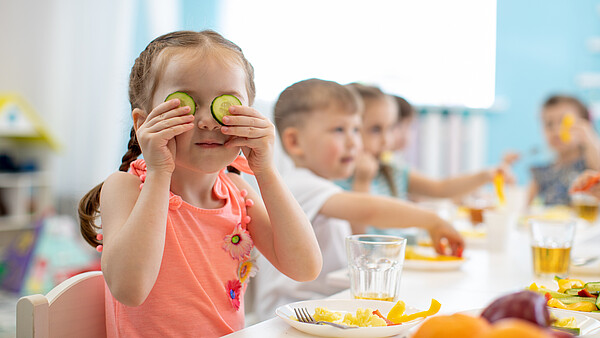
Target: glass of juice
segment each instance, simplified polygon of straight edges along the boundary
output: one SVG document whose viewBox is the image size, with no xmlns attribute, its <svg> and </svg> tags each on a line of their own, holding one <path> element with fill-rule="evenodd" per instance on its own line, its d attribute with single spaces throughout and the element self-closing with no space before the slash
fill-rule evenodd
<svg viewBox="0 0 600 338">
<path fill-rule="evenodd" d="M 571 219 L 563 220 L 533 219 L 529 222 L 530 228 L 531 242 L 533 257 L 533 264 L 534 274 L 539 277 L 546 278 L 551 278 L 555 276 L 567 277 L 569 271 L 571 250 L 575 233 L 575 221 Z"/>
<path fill-rule="evenodd" d="M 593 196 L 586 194 L 573 194 L 571 197 L 571 204 L 574 210 L 578 217 L 583 219 L 589 222 L 589 223 L 593 223 L 597 220 L 598 216 L 599 207 L 599 203 L 598 199 Z"/>
<path fill-rule="evenodd" d="M 346 247 L 352 296 L 357 299 L 366 299 L 390 301 L 396 301 L 399 296 L 399 289 L 402 270 L 404 261 L 406 245 L 406 239 L 401 237 L 385 235 L 354 235 L 346 237 Z"/>
</svg>

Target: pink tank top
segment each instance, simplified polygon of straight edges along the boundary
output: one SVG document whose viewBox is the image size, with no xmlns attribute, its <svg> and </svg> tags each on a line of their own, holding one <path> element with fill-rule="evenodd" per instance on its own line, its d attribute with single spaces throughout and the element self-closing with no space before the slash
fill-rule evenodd
<svg viewBox="0 0 600 338">
<path fill-rule="evenodd" d="M 246 192 L 238 189 L 222 169 L 213 188 L 214 194 L 225 201 L 225 205 L 218 209 L 201 209 L 188 204 L 178 196 L 171 193 L 166 229 L 166 241 L 159 274 L 151 292 L 143 304 L 137 307 L 129 307 L 119 303 L 105 286 L 107 337 L 215 337 L 224 335 L 243 328 L 244 322 L 243 296 L 249 278 L 256 273 L 256 264 L 249 258 L 253 243 L 246 228 L 250 220 L 245 208 L 252 206 L 252 200 L 245 200 Z M 145 179 L 146 168 L 144 160 L 139 159 L 131 164 L 130 172 L 140 177 L 142 184 Z M 244 158 L 239 157 L 232 165 L 240 170 L 251 173 Z"/>
</svg>

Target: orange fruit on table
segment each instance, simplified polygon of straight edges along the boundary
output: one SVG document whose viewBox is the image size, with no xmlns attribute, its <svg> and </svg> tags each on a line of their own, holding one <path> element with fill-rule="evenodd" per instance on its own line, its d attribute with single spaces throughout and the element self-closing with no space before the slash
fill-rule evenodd
<svg viewBox="0 0 600 338">
<path fill-rule="evenodd" d="M 538 326 L 530 322 L 524 320 L 513 318 L 509 318 L 500 320 L 494 323 L 491 330 L 486 334 L 481 336 L 481 338 L 511 338 L 515 337 L 524 338 L 545 338 L 552 337 L 547 330 L 545 330 Z"/>
<path fill-rule="evenodd" d="M 451 315 L 443 315 L 431 317 L 424 322 L 415 333 L 413 338 L 478 338 L 482 337 L 490 331 L 491 327 L 486 319 L 462 314 L 455 314 Z"/>
</svg>

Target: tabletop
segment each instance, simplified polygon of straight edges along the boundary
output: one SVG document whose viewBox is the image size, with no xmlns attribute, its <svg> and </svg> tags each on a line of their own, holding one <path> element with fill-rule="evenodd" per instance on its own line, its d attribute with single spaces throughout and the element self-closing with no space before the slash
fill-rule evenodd
<svg viewBox="0 0 600 338">
<path fill-rule="evenodd" d="M 469 249 L 465 250 L 465 261 L 460 268 L 453 271 L 404 270 L 401 277 L 400 298 L 408 305 L 423 309 L 428 308 L 433 297 L 443 305 L 439 313 L 449 314 L 461 311 L 483 308 L 496 298 L 504 294 L 522 290 L 533 282 L 555 289 L 554 281 L 535 277 L 532 270 L 531 250 L 526 229 L 515 226 L 510 232 L 507 246 L 499 251 L 491 251 L 484 248 Z M 313 337 L 289 326 L 282 319 L 275 317 L 226 336 L 230 338 L 263 337 Z M 592 249 L 598 255 L 599 246 L 593 244 L 600 242 L 600 226 L 583 224 L 578 226 L 578 235 L 573 250 L 574 254 L 589 255 Z M 571 270 L 570 277 L 579 278 L 586 280 L 600 280 L 600 266 L 596 266 L 592 271 L 580 268 Z M 349 280 L 345 269 L 328 274 L 327 279 L 332 285 L 349 288 Z M 348 289 L 330 297 L 334 299 L 347 299 L 352 298 Z"/>
</svg>

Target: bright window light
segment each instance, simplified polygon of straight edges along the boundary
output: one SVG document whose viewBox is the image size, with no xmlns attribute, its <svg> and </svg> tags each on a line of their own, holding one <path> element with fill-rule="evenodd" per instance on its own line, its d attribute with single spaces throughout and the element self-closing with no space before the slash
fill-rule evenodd
<svg viewBox="0 0 600 338">
<path fill-rule="evenodd" d="M 378 85 L 385 91 L 403 96 L 415 104 L 461 106 L 476 108 L 489 108 L 494 102 L 496 27 L 496 0 L 452 0 L 385 1 L 313 0 L 291 1 L 269 0 L 219 0 L 219 31 L 240 46 L 256 70 L 257 97 L 272 102 L 284 88 L 300 80 L 313 77 L 337 81 L 341 83 L 358 82 Z"/>
</svg>

